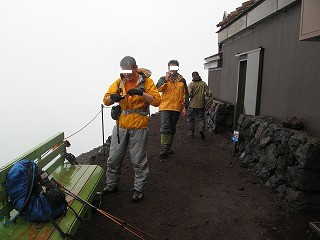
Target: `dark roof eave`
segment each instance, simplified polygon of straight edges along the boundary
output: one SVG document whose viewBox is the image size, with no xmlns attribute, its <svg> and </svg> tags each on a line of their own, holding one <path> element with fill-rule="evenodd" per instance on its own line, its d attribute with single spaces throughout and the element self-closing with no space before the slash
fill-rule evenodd
<svg viewBox="0 0 320 240">
<path fill-rule="evenodd" d="M 265 0 L 259 0 L 255 2 L 247 8 L 233 19 L 229 22 L 223 26 L 219 27 L 221 28 L 215 33 L 218 33 L 229 26 L 236 21 L 241 17 L 243 16 L 250 10 L 263 1 Z"/>
</svg>

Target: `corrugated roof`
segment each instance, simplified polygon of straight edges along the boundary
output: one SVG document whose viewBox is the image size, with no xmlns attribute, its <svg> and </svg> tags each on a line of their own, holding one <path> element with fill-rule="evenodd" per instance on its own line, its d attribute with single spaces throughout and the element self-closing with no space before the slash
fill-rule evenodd
<svg viewBox="0 0 320 240">
<path fill-rule="evenodd" d="M 243 4 L 239 7 L 235 9 L 237 10 L 231 12 L 230 14 L 226 14 L 226 12 L 224 13 L 223 20 L 216 25 L 217 27 L 221 27 L 222 28 L 229 24 L 230 23 L 239 16 L 243 13 L 247 11 L 250 7 L 256 4 L 258 2 L 263 1 L 265 0 L 248 0 L 248 1 L 241 3 Z"/>
</svg>

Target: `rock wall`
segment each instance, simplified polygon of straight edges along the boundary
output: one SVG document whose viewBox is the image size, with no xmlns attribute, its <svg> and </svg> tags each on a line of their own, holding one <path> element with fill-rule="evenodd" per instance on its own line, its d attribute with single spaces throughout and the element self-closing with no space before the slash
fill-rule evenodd
<svg viewBox="0 0 320 240">
<path fill-rule="evenodd" d="M 231 131 L 233 126 L 234 108 L 235 107 L 231 104 L 222 102 L 215 100 L 214 99 L 215 107 L 214 111 L 210 110 L 210 106 L 207 106 L 206 115 L 206 125 L 207 129 L 211 132 L 215 132 Z"/>
<path fill-rule="evenodd" d="M 251 116 L 242 114 L 238 120 L 238 128 L 240 135 L 237 150 L 239 157 L 243 164 L 252 168 L 260 177 L 264 181 L 266 186 L 274 190 L 281 201 L 284 208 L 289 211 L 299 211 L 309 209 L 320 209 L 320 139 L 315 137 L 309 136 L 306 132 L 285 128 L 279 123 L 273 120 L 259 116 Z"/>
</svg>

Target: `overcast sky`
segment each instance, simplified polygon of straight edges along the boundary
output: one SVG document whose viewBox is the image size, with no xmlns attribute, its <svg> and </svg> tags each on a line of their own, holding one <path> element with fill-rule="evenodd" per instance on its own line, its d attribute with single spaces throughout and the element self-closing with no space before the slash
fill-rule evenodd
<svg viewBox="0 0 320 240">
<path fill-rule="evenodd" d="M 96 0 L 0 0 L 0 96 L 1 110 L 0 135 L 1 140 L 0 165 L 8 162 L 61 130 L 68 136 L 80 129 L 92 119 L 100 110 L 103 95 L 111 84 L 119 75 L 119 62 L 125 55 L 131 55 L 136 59 L 138 66 L 150 69 L 152 73 L 151 78 L 156 82 L 167 71 L 167 62 L 171 59 L 177 59 L 180 63 L 180 72 L 189 84 L 192 71 L 198 71 L 204 80 L 207 81 L 207 72 L 203 69 L 204 58 L 217 53 L 217 23 L 222 20 L 224 11 L 231 12 L 245 1 L 191 0 L 120 0 L 114 1 Z M 68 150 L 76 156 L 102 144 L 101 117 L 99 116 L 95 121 L 82 131 L 69 139 L 72 145 Z M 110 135 L 111 129 L 114 124 L 109 113 L 109 109 L 105 109 L 106 136 Z"/>
</svg>

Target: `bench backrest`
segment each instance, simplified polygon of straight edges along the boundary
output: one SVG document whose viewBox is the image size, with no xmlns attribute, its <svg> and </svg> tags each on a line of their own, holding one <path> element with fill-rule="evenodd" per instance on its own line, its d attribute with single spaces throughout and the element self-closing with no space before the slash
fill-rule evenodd
<svg viewBox="0 0 320 240">
<path fill-rule="evenodd" d="M 23 154 L 4 166 L 0 166 L 0 220 L 1 222 L 4 216 L 9 217 L 10 212 L 13 208 L 7 195 L 6 187 L 5 183 L 7 175 L 14 163 L 20 160 L 25 159 L 31 160 L 36 162 L 38 167 L 42 168 L 50 174 L 61 165 L 64 163 L 65 157 L 65 145 L 63 144 L 64 134 L 63 132 L 58 133 L 40 144 L 32 149 Z"/>
</svg>

